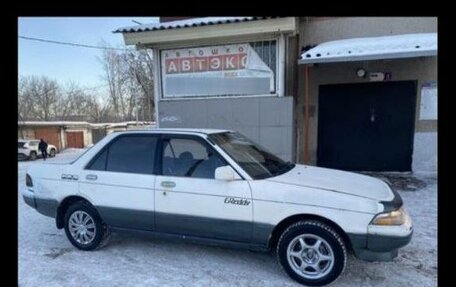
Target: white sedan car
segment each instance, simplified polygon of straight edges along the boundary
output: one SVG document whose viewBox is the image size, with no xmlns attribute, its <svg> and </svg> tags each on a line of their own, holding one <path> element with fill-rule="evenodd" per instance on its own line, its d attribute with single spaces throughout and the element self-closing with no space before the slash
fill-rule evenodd
<svg viewBox="0 0 456 287">
<path fill-rule="evenodd" d="M 18 142 L 18 159 L 22 160 L 24 159 L 35 160 L 39 157 L 42 157 L 41 151 L 39 151 L 38 147 L 40 140 L 29 140 L 19 139 Z M 53 145 L 48 143 L 47 152 L 49 157 L 53 157 L 55 156 L 57 152 L 57 148 Z"/>
<path fill-rule="evenodd" d="M 29 167 L 26 177 L 26 187 L 22 192 L 25 202 L 42 214 L 55 218 L 57 228 L 64 228 L 69 241 L 80 250 L 91 250 L 104 245 L 111 231 L 144 233 L 167 238 L 178 238 L 195 242 L 255 250 L 275 250 L 281 267 L 290 277 L 303 284 L 317 286 L 328 284 L 338 278 L 346 265 L 347 251 L 352 251 L 360 259 L 372 261 L 378 260 L 387 261 L 396 257 L 399 249 L 410 242 L 412 234 L 411 220 L 404 207 L 400 195 L 381 180 L 359 174 L 285 162 L 237 132 L 223 130 L 155 129 L 149 130 L 117 132 L 110 134 L 71 163 L 63 164 L 51 163 Z"/>
</svg>

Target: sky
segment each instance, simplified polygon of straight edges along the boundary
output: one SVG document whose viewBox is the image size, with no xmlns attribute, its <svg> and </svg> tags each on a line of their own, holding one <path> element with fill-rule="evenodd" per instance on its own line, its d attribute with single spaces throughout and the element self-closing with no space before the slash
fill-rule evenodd
<svg viewBox="0 0 456 287">
<path fill-rule="evenodd" d="M 97 57 L 101 55 L 102 50 L 39 42 L 18 38 L 18 61 L 19 75 L 45 75 L 63 84 L 72 81 L 77 83 L 86 88 L 97 87 L 104 84 L 101 77 L 103 72 L 101 65 Z M 112 31 L 120 27 L 137 25 L 132 20 L 140 22 L 144 24 L 158 22 L 158 17 L 19 17 L 18 22 L 18 36 L 34 37 L 64 42 L 69 42 L 81 44 L 100 46 L 103 40 L 113 47 L 125 47 L 121 33 L 112 33 Z"/>
</svg>

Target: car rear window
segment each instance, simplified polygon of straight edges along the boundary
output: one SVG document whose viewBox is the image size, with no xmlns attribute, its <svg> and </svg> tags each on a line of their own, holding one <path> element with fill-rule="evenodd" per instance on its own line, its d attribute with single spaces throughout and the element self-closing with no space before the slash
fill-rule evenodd
<svg viewBox="0 0 456 287">
<path fill-rule="evenodd" d="M 154 174 L 154 168 L 155 156 L 157 141 L 158 137 L 147 135 L 130 135 L 128 136 L 122 136 L 118 138 L 104 150 L 100 152 L 88 166 L 88 170 L 102 170 L 114 172 L 134 173 L 143 174 Z"/>
</svg>

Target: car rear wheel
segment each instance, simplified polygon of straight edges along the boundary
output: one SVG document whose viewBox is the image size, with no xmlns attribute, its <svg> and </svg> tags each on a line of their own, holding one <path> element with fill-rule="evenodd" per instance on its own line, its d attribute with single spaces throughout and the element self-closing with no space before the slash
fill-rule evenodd
<svg viewBox="0 0 456 287">
<path fill-rule="evenodd" d="M 30 161 L 31 159 L 32 161 L 37 159 L 37 153 L 35 151 L 31 151 L 29 157 Z"/>
<path fill-rule="evenodd" d="M 55 149 L 51 149 L 49 155 L 51 157 L 55 157 L 56 153 L 56 150 Z"/>
<path fill-rule="evenodd" d="M 93 250 L 102 246 L 106 243 L 110 233 L 108 228 L 102 221 L 96 210 L 88 203 L 82 201 L 76 203 L 69 207 L 65 214 L 64 223 L 65 221 L 65 232 L 67 237 L 74 247 L 83 250 Z"/>
<path fill-rule="evenodd" d="M 338 233 L 331 227 L 319 221 L 313 220 L 304 220 L 296 223 L 290 226 L 284 231 L 279 240 L 277 247 L 277 254 L 279 263 L 284 271 L 293 279 L 302 284 L 310 286 L 321 286 L 329 284 L 338 278 L 345 268 L 347 257 L 346 248 L 342 239 Z"/>
</svg>

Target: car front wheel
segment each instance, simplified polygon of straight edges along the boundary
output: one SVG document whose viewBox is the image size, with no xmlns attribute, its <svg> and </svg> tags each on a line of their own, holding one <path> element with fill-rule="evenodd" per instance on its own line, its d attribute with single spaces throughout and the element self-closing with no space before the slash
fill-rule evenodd
<svg viewBox="0 0 456 287">
<path fill-rule="evenodd" d="M 49 155 L 51 157 L 55 157 L 56 153 L 56 150 L 55 149 L 51 149 Z"/>
<path fill-rule="evenodd" d="M 284 271 L 293 279 L 302 284 L 310 286 L 321 286 L 329 284 L 338 278 L 343 271 L 346 264 L 347 254 L 345 245 L 339 234 L 331 227 L 324 223 L 314 220 L 304 220 L 291 225 L 284 231 L 279 240 L 277 247 L 277 254 L 279 263 Z"/>
<path fill-rule="evenodd" d="M 104 245 L 109 235 L 109 230 L 105 224 L 102 221 L 96 210 L 89 204 L 85 202 L 77 202 L 68 208 L 65 214 L 64 223 L 65 221 L 65 232 L 67 237 L 74 247 L 83 250 L 93 250 Z"/>
</svg>

